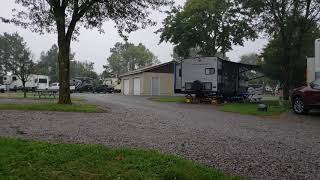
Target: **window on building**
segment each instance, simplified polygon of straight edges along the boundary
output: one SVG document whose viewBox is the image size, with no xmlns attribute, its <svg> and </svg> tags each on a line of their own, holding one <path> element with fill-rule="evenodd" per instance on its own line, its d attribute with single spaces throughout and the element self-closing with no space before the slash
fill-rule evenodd
<svg viewBox="0 0 320 180">
<path fill-rule="evenodd" d="M 205 71 L 206 76 L 207 75 L 211 75 L 215 74 L 215 68 L 206 68 Z"/>
<path fill-rule="evenodd" d="M 39 83 L 47 83 L 47 79 L 39 79 Z"/>
<path fill-rule="evenodd" d="M 179 77 L 182 77 L 182 69 L 180 67 L 179 72 Z"/>
<path fill-rule="evenodd" d="M 12 79 L 12 81 L 16 81 L 17 79 L 17 77 L 13 76 Z"/>
</svg>

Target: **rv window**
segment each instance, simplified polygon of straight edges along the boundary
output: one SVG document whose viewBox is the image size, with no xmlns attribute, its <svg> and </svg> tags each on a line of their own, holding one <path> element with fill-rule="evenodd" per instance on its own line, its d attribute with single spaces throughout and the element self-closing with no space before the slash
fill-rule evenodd
<svg viewBox="0 0 320 180">
<path fill-rule="evenodd" d="M 207 75 L 211 75 L 215 74 L 215 68 L 206 68 L 205 71 L 206 76 Z"/>
<path fill-rule="evenodd" d="M 182 69 L 179 69 L 179 77 L 182 77 Z"/>
<path fill-rule="evenodd" d="M 14 76 L 13 78 L 12 76 L 12 81 L 16 81 L 17 79 L 18 78 Z"/>
<path fill-rule="evenodd" d="M 47 83 L 47 79 L 39 79 L 39 83 Z"/>
</svg>

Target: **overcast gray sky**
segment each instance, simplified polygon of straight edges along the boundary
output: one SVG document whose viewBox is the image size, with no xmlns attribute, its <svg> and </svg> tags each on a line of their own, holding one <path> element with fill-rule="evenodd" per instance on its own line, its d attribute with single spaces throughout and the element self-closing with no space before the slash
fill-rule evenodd
<svg viewBox="0 0 320 180">
<path fill-rule="evenodd" d="M 76 60 L 83 61 L 87 60 L 95 63 L 95 70 L 100 73 L 104 70 L 102 66 L 106 64 L 106 59 L 110 54 L 109 50 L 113 47 L 116 42 L 123 41 L 119 36 L 112 22 L 106 22 L 104 25 L 105 34 L 101 34 L 96 30 L 87 30 L 83 28 L 81 29 L 81 33 L 77 42 L 72 42 L 71 48 L 76 54 Z M 165 62 L 170 61 L 173 47 L 172 44 L 166 43 L 159 44 L 159 34 L 155 34 L 154 32 L 161 27 L 161 23 L 166 15 L 156 12 L 152 14 L 151 18 L 159 24 L 154 27 L 149 27 L 144 30 L 140 30 L 131 34 L 129 38 L 129 42 L 137 44 L 142 43 L 154 53 L 158 57 L 161 62 Z M 55 34 L 40 35 L 13 25 L 0 23 L 0 33 L 6 32 L 11 33 L 18 32 L 25 40 L 35 56 L 35 60 L 38 60 L 39 56 L 42 51 L 46 51 L 58 40 Z M 254 42 L 250 41 L 245 43 L 244 47 L 234 46 L 232 51 L 226 54 L 233 61 L 238 61 L 241 55 L 253 52 L 260 52 L 267 42 L 265 39 L 259 39 Z M 12 8 L 16 7 L 14 1 L 16 0 L 1 0 L 0 13 L 0 17 L 10 17 Z M 183 5 L 186 0 L 176 0 L 177 4 Z"/>
</svg>

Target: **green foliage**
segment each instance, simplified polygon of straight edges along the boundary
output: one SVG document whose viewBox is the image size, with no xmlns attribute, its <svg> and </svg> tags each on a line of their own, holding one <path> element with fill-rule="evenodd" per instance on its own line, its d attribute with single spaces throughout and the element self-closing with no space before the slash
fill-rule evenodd
<svg viewBox="0 0 320 180">
<path fill-rule="evenodd" d="M 79 112 L 94 113 L 101 112 L 101 110 L 94 105 L 84 104 L 80 104 L 66 105 L 51 103 L 36 103 L 32 104 L 0 104 L 0 110 L 11 110 L 38 111 L 52 111 L 71 112 Z"/>
<path fill-rule="evenodd" d="M 104 66 L 105 70 L 106 71 L 102 74 L 109 75 L 114 75 L 112 76 L 118 75 L 147 66 L 160 63 L 156 56 L 142 44 L 140 43 L 139 45 L 135 45 L 131 43 L 119 43 L 119 42 L 114 45 L 116 46 L 109 51 L 113 54 L 107 59 L 108 65 Z"/>
<path fill-rule="evenodd" d="M 188 0 L 183 8 L 184 9 L 177 8 L 173 9 L 163 23 L 165 28 L 160 29 L 161 35 L 161 42 L 165 41 L 173 43 L 176 47 L 176 53 L 182 57 L 189 57 L 191 48 L 200 49 L 199 55 L 208 56 L 214 56 L 220 51 L 223 55 L 232 49 L 232 45 L 243 45 L 244 39 L 254 39 L 258 36 L 253 28 L 250 14 L 241 6 L 241 2 L 237 0 L 230 1 L 226 0 Z"/>
<path fill-rule="evenodd" d="M 257 110 L 258 103 L 234 103 L 226 104 L 219 108 L 221 111 L 239 113 L 245 115 L 267 116 L 276 116 L 288 111 L 289 107 L 290 106 L 284 105 L 280 105 L 278 101 L 265 101 L 261 103 L 268 105 L 268 112 L 261 112 Z"/>
<path fill-rule="evenodd" d="M 165 179 L 188 180 L 198 179 L 223 180 L 230 180 L 243 179 L 238 177 L 227 176 L 222 173 L 190 161 L 174 156 L 164 155 L 158 152 L 152 151 L 121 149 L 113 149 L 107 148 L 101 145 L 84 145 L 62 144 L 53 144 L 4 138 L 0 138 L 0 179 L 118 179 L 143 180 L 152 179 L 156 180 Z"/>
</svg>

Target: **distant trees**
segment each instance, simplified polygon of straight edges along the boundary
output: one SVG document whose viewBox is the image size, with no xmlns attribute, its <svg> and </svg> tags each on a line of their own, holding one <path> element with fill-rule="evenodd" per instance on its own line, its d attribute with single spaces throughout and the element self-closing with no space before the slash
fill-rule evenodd
<svg viewBox="0 0 320 180">
<path fill-rule="evenodd" d="M 59 51 L 57 45 L 54 44 L 47 52 L 42 52 L 40 57 L 40 61 L 35 65 L 35 71 L 39 74 L 46 75 L 50 77 L 50 81 L 53 82 L 58 82 L 59 78 L 59 75 L 58 70 L 59 72 L 58 60 L 57 62 Z M 87 61 L 83 62 L 77 61 L 75 59 L 75 53 L 70 53 L 70 77 L 89 77 L 95 79 L 99 76 L 97 74 L 94 70 L 94 63 L 92 62 Z"/>
<path fill-rule="evenodd" d="M 262 61 L 260 56 L 259 58 L 259 55 L 255 53 L 248 53 L 250 54 L 245 54 L 240 57 L 240 63 L 255 65 L 261 65 Z"/>
<path fill-rule="evenodd" d="M 119 42 L 115 44 L 114 48 L 111 48 L 110 51 L 112 53 L 110 57 L 107 58 L 107 64 L 108 65 L 104 66 L 105 70 L 103 74 L 103 75 L 114 76 L 122 74 L 129 71 L 135 70 L 139 68 L 159 63 L 159 61 L 155 55 L 142 44 L 135 45 L 131 43 L 121 43 Z"/>
<path fill-rule="evenodd" d="M 254 31 L 251 15 L 247 9 L 242 8 L 241 0 L 188 0 L 183 8 L 176 8 L 171 11 L 163 23 L 164 27 L 157 32 L 161 32 L 161 42 L 172 42 L 176 47 L 175 51 L 178 56 L 185 58 L 190 57 L 190 49 L 197 49 L 199 50 L 198 54 L 204 56 L 214 56 L 219 52 L 225 55 L 225 53 L 231 50 L 233 45 L 243 45 L 244 39 L 255 39 L 257 36 L 255 29 Z"/>
<path fill-rule="evenodd" d="M 71 65 L 70 72 L 71 77 L 88 77 L 93 79 L 97 79 L 98 78 L 98 74 L 94 71 L 94 63 L 92 62 L 87 61 L 83 62 L 77 61 L 72 61 L 70 67 Z"/>
<path fill-rule="evenodd" d="M 14 11 L 14 18 L 10 20 L 0 18 L 4 22 L 11 22 L 29 29 L 34 32 L 42 33 L 47 32 L 53 32 L 57 33 L 57 37 L 59 50 L 58 60 L 59 70 L 59 80 L 60 84 L 59 95 L 59 104 L 71 104 L 69 83 L 70 77 L 70 46 L 71 42 L 80 32 L 80 26 L 91 29 L 96 27 L 101 32 L 103 32 L 102 26 L 104 22 L 110 20 L 114 22 L 121 36 L 126 38 L 126 34 L 149 25 L 154 25 L 154 22 L 148 18 L 150 9 L 158 10 L 162 6 L 167 6 L 172 4 L 172 2 L 168 0 L 127 0 L 123 1 L 115 0 L 60 0 L 16 0 L 15 2 L 23 7 Z"/>
<path fill-rule="evenodd" d="M 58 68 L 58 60 L 57 62 L 58 56 L 58 49 L 57 45 L 53 45 L 47 52 L 42 52 L 41 51 L 40 60 L 35 66 L 35 72 L 36 70 L 37 74 L 46 75 L 50 77 L 50 81 L 53 82 L 57 82 L 59 77 Z"/>
<path fill-rule="evenodd" d="M 26 97 L 26 83 L 29 79 L 34 69 L 33 70 L 34 64 L 32 60 L 31 53 L 31 52 L 28 48 L 22 37 L 17 34 L 18 33 L 10 34 L 4 33 L 4 35 L 0 35 L 0 62 L 4 63 L 2 65 L 1 63 L 2 69 L 5 69 L 5 71 L 10 72 L 18 77 L 22 82 L 24 94 L 25 99 Z"/>
</svg>

